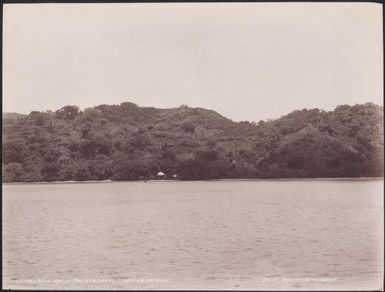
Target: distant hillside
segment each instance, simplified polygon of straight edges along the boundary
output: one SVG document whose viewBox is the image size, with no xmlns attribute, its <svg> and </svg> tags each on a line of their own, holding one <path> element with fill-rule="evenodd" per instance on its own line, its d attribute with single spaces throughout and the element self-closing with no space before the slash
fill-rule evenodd
<svg viewBox="0 0 385 292">
<path fill-rule="evenodd" d="M 13 120 L 25 117 L 26 115 L 18 113 L 3 113 L 3 120 Z"/>
<path fill-rule="evenodd" d="M 383 108 L 371 103 L 351 106 L 345 105 L 339 106 L 333 111 L 324 111 L 317 109 L 305 109 L 292 112 L 278 119 L 256 123 L 242 122 L 236 123 L 211 110 L 184 106 L 170 109 L 159 109 L 148 107 L 141 107 L 129 102 L 118 105 L 101 105 L 81 111 L 75 106 L 68 106 L 56 111 L 32 112 L 28 115 L 13 114 L 3 114 L 3 182 L 26 181 L 95 180 L 111 179 L 116 180 L 133 180 L 153 177 L 160 170 L 170 177 L 175 174 L 180 179 L 252 178 L 283 177 L 362 177 L 383 176 Z"/>
</svg>

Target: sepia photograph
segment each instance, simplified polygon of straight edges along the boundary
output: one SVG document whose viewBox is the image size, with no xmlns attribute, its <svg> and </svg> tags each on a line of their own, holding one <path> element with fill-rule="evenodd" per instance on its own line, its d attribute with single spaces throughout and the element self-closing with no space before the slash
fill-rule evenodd
<svg viewBox="0 0 385 292">
<path fill-rule="evenodd" d="M 384 79 L 383 5 L 373 2 L 270 2 L 58 3 L 2 3 L 2 290 L 113 290 L 366 291 L 384 291 L 384 124 L 383 111 Z"/>
</svg>

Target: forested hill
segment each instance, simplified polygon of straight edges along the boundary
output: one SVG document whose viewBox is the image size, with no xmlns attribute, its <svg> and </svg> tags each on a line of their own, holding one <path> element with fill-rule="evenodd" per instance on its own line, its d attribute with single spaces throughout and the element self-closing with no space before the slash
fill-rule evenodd
<svg viewBox="0 0 385 292">
<path fill-rule="evenodd" d="M 28 116 L 14 113 L 3 114 L 3 140 L 2 161 L 3 181 L 8 182 L 83 180 L 133 180 L 153 177 L 161 170 L 169 178 L 176 174 L 178 179 L 255 178 L 311 177 L 362 177 L 383 176 L 383 108 L 371 103 L 351 106 L 345 105 L 339 106 L 333 111 L 324 111 L 317 109 L 296 110 L 278 119 L 256 123 L 234 122 L 211 110 L 184 106 L 170 109 L 159 109 L 148 107 L 141 107 L 129 102 L 118 105 L 101 105 L 81 111 L 75 106 L 67 106 L 57 111 L 31 112 Z"/>
</svg>

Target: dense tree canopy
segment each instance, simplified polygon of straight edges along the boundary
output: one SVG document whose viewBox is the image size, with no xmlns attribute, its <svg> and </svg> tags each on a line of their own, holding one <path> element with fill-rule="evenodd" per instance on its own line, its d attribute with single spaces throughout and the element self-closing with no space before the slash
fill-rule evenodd
<svg viewBox="0 0 385 292">
<path fill-rule="evenodd" d="M 170 178 L 176 175 L 181 179 L 255 178 L 278 177 L 363 177 L 383 176 L 383 108 L 371 103 L 351 106 L 342 105 L 328 112 L 317 109 L 296 110 L 276 120 L 253 122 L 244 121 L 236 123 L 211 110 L 183 106 L 171 109 L 144 108 L 128 102 L 118 105 L 101 105 L 81 111 L 77 106 L 66 106 L 54 112 L 48 111 L 43 112 L 33 111 L 29 115 L 3 114 L 3 140 L 2 161 L 3 181 L 9 182 L 26 181 L 103 180 L 133 180 L 154 177 L 160 170 Z"/>
</svg>

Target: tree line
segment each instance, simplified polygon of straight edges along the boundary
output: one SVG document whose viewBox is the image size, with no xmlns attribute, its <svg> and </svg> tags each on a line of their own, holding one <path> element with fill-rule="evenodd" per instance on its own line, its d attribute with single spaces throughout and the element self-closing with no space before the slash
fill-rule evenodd
<svg viewBox="0 0 385 292">
<path fill-rule="evenodd" d="M 213 111 L 200 108 L 191 108 L 185 105 L 178 108 L 164 109 L 141 107 L 129 102 L 118 105 L 101 105 L 81 111 L 77 106 L 69 105 L 55 111 L 34 111 L 27 115 L 15 114 L 3 114 L 2 174 L 4 182 L 64 181 L 103 180 L 135 180 L 155 177 L 160 170 L 168 176 L 184 180 L 232 178 L 284 178 L 331 177 L 368 177 L 383 176 L 383 107 L 370 103 L 352 106 L 342 105 L 331 111 L 312 109 L 297 110 L 274 120 L 254 122 L 234 122 Z"/>
</svg>

